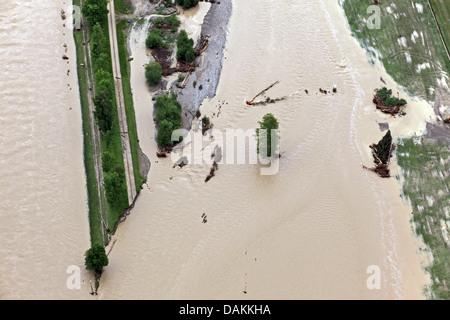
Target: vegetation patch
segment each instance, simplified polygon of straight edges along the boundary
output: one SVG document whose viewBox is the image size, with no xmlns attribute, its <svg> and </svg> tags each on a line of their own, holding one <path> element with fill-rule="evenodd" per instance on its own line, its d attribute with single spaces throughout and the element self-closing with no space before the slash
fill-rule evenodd
<svg viewBox="0 0 450 320">
<path fill-rule="evenodd" d="M 438 80 L 442 79 L 444 72 L 450 71 L 450 62 L 448 58 L 427 0 L 403 1 L 389 2 L 383 1 L 379 4 L 380 12 L 380 28 L 370 28 L 367 22 L 371 16 L 367 11 L 369 6 L 373 5 L 373 1 L 345 0 L 342 4 L 353 35 L 359 40 L 361 45 L 366 49 L 371 61 L 380 60 L 394 80 L 406 88 L 408 92 L 426 99 L 432 100 L 435 92 L 431 89 L 439 86 Z M 449 7 L 448 1 L 437 0 L 442 6 Z"/>
<path fill-rule="evenodd" d="M 402 99 L 392 96 L 392 90 L 383 87 L 383 88 L 375 90 L 375 94 L 373 100 L 376 105 L 377 109 L 381 110 L 384 113 L 388 113 L 392 115 L 399 114 L 405 114 L 401 108 L 407 103 L 406 100 Z"/>
<path fill-rule="evenodd" d="M 433 262 L 426 268 L 430 273 L 432 282 L 428 292 L 431 298 L 449 300 L 450 296 L 450 243 L 449 239 L 450 233 L 450 193 L 449 189 L 450 163 L 450 147 L 447 143 L 428 140 L 424 138 L 403 139 L 398 143 L 396 155 L 398 163 L 402 170 L 402 174 L 405 178 L 403 184 L 403 197 L 410 202 L 413 210 L 412 217 L 417 235 L 422 237 L 433 257 Z"/>
</svg>

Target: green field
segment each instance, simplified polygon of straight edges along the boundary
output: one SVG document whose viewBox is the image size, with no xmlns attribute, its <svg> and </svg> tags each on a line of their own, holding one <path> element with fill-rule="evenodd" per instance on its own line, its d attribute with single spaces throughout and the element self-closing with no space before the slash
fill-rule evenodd
<svg viewBox="0 0 450 320">
<path fill-rule="evenodd" d="M 450 62 L 427 0 L 403 0 L 384 2 L 380 5 L 381 20 L 380 29 L 369 29 L 367 21 L 374 11 L 367 12 L 369 6 L 373 4 L 373 0 L 345 0 L 343 7 L 353 34 L 367 51 L 371 53 L 371 59 L 379 59 L 383 64 L 390 75 L 412 95 L 421 97 L 430 101 L 434 100 L 433 90 L 439 87 L 438 80 L 450 71 Z M 426 289 L 427 297 L 435 299 L 450 299 L 450 252 L 447 232 L 450 232 L 450 193 L 449 189 L 450 155 L 450 146 L 444 141 L 438 142 L 417 137 L 401 140 L 397 150 L 397 161 L 402 170 L 404 199 L 412 204 L 412 218 L 417 234 L 422 237 L 425 244 L 433 257 L 433 261 L 427 269 L 431 274 L 432 284 Z M 448 45 L 450 35 L 450 0 L 431 0 L 439 25 Z M 428 62 L 429 67 L 421 70 L 418 66 Z"/>
<path fill-rule="evenodd" d="M 345 0 L 343 5 L 352 33 L 360 42 L 362 46 L 372 53 L 373 59 L 379 59 L 383 64 L 390 75 L 412 95 L 423 97 L 429 100 L 434 100 L 433 92 L 429 89 L 438 87 L 437 78 L 442 78 L 442 71 L 450 71 L 450 64 L 429 6 L 427 0 L 414 0 L 414 8 L 410 0 L 397 0 L 393 6 L 391 2 L 384 2 L 380 5 L 381 21 L 380 29 L 370 29 L 366 21 L 371 17 L 372 12 L 367 13 L 368 7 L 374 3 L 370 0 Z M 438 1 L 440 5 L 447 8 L 447 15 L 450 2 Z M 430 67 L 420 70 L 419 65 L 424 66 L 425 63 L 429 63 Z M 446 24 L 448 28 L 448 20 L 446 20 Z"/>
<path fill-rule="evenodd" d="M 450 45 L 450 4 L 448 0 L 430 0 L 437 19 L 438 21 L 439 26 L 443 35 L 446 46 L 447 46 L 448 49 Z"/>
<path fill-rule="evenodd" d="M 412 219 L 414 223 L 416 231 L 423 239 L 433 256 L 433 262 L 428 268 L 432 280 L 432 284 L 428 291 L 430 298 L 450 300 L 450 294 L 450 244 L 448 230 L 450 230 L 450 176 L 450 146 L 443 142 L 430 141 L 422 138 L 415 138 L 401 141 L 397 148 L 397 154 L 398 163 L 402 169 L 404 178 L 403 191 L 403 197 L 411 202 L 413 213 Z"/>
<path fill-rule="evenodd" d="M 114 4 L 116 11 L 125 14 L 132 14 L 134 11 L 133 5 L 131 0 L 114 0 Z"/>
</svg>

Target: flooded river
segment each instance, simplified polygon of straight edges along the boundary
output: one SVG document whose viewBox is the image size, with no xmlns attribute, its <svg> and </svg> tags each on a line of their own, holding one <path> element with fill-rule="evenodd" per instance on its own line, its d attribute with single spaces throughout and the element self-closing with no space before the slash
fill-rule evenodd
<svg viewBox="0 0 450 320">
<path fill-rule="evenodd" d="M 0 154 L 0 230 L 0 299 L 60 299 L 88 297 L 88 276 L 84 270 L 84 252 L 90 247 L 87 206 L 86 183 L 83 160 L 83 140 L 81 126 L 81 115 L 72 30 L 63 26 L 64 22 L 61 18 L 61 9 L 67 10 L 69 2 L 50 0 L 19 1 L 5 0 L 0 2 L 0 134 L 1 147 Z M 70 265 L 81 268 L 81 288 L 69 290 L 66 283 L 69 275 L 66 271 Z M 62 55 L 67 55 L 69 60 L 63 60 Z"/>
<path fill-rule="evenodd" d="M 418 239 L 412 236 L 409 205 L 400 198 L 400 183 L 394 178 L 382 180 L 371 172 L 362 169 L 361 163 L 370 166 L 373 160 L 369 146 L 383 137 L 378 122 L 388 122 L 395 138 L 421 132 L 425 129 L 424 120 L 432 115 L 432 108 L 423 101 L 408 99 L 408 117 L 392 118 L 376 112 L 371 101 L 374 88 L 381 86 L 380 75 L 391 88 L 400 89 L 379 65 L 370 66 L 365 52 L 351 35 L 338 1 L 262 1 L 234 1 L 222 73 L 216 96 L 202 103 L 201 112 L 211 118 L 215 129 L 224 132 L 228 129 L 254 130 L 264 114 L 271 112 L 280 120 L 281 154 L 279 173 L 269 176 L 260 175 L 260 164 L 220 164 L 215 176 L 208 183 L 204 182 L 211 165 L 190 163 L 181 169 L 173 168 L 172 159 L 158 159 L 156 155 L 155 130 L 152 118 L 151 92 L 145 84 L 143 65 L 151 58 L 144 45 L 148 22 L 135 25 L 129 39 L 133 58 L 131 75 L 140 144 L 152 162 L 149 178 L 132 213 L 120 227 L 114 238 L 118 239 L 110 256 L 111 263 L 103 275 L 100 298 L 193 299 L 277 299 L 323 298 L 378 299 L 420 298 L 427 279 L 423 272 Z M 247 106 L 245 102 L 275 81 L 281 82 L 266 94 L 273 98 L 287 96 L 286 100 L 265 106 Z M 338 93 L 321 94 L 319 88 L 330 91 L 335 84 Z M 392 174 L 399 172 L 394 164 Z"/>
</svg>

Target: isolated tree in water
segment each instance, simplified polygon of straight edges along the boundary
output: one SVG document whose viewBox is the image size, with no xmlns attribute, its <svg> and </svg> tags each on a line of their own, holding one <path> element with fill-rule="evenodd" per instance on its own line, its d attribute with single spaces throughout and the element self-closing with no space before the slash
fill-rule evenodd
<svg viewBox="0 0 450 320">
<path fill-rule="evenodd" d="M 269 158 L 275 153 L 278 148 L 279 140 L 279 135 L 278 131 L 279 127 L 279 122 L 273 114 L 269 113 L 264 115 L 262 121 L 259 121 L 260 128 L 256 128 L 256 134 L 258 142 L 257 147 L 257 151 L 262 157 Z M 260 151 L 260 146 L 264 148 Z"/>
<path fill-rule="evenodd" d="M 93 246 L 93 247 L 86 251 L 85 256 L 85 265 L 87 270 L 91 270 L 100 271 L 106 266 L 108 265 L 109 261 L 104 248 L 102 245 L 97 244 Z"/>
</svg>

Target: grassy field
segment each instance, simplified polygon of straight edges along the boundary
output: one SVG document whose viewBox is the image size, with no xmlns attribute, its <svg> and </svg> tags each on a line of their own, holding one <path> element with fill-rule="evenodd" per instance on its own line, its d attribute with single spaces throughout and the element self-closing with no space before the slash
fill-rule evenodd
<svg viewBox="0 0 450 320">
<path fill-rule="evenodd" d="M 446 46 L 447 46 L 448 49 L 450 45 L 450 4 L 448 0 L 430 0 L 431 3 L 437 19 L 438 19 L 439 26 L 443 35 Z"/>
<path fill-rule="evenodd" d="M 119 54 L 123 88 L 127 119 L 129 136 L 132 152 L 133 169 L 136 183 L 136 190 L 140 189 L 145 180 L 140 174 L 139 151 L 139 146 L 136 122 L 130 80 L 130 72 L 129 57 L 127 45 L 127 21 L 123 20 L 117 24 L 117 39 Z"/>
<path fill-rule="evenodd" d="M 412 95 L 421 97 L 431 101 L 434 100 L 434 89 L 439 87 L 438 79 L 441 79 L 450 72 L 450 63 L 427 0 L 403 0 L 384 2 L 379 6 L 381 14 L 380 29 L 370 29 L 366 22 L 374 12 L 367 12 L 368 7 L 373 4 L 373 0 L 345 0 L 343 7 L 353 34 L 367 51 L 371 53 L 372 59 L 379 59 L 383 64 L 390 75 Z M 450 229 L 450 193 L 449 189 L 450 155 L 450 146 L 445 142 L 434 142 L 419 138 L 410 138 L 401 141 L 397 149 L 397 160 L 402 169 L 403 185 L 403 195 L 412 205 L 412 218 L 417 234 L 421 236 L 433 257 L 433 263 L 428 267 L 432 280 L 431 286 L 427 291 L 430 298 L 441 299 L 450 299 L 450 243 L 449 239 Z M 450 0 L 431 0 L 439 25 L 448 44 L 450 33 Z"/>
<path fill-rule="evenodd" d="M 379 59 L 384 65 L 387 71 L 397 82 L 405 87 L 410 94 L 432 100 L 434 96 L 432 88 L 436 88 L 438 84 L 437 79 L 442 79 L 442 71 L 450 71 L 450 64 L 436 26 L 432 13 L 426 0 L 414 0 L 414 7 L 410 0 L 401 0 L 393 2 L 384 2 L 380 5 L 381 19 L 380 29 L 370 29 L 366 23 L 372 13 L 367 13 L 368 7 L 374 3 L 370 0 L 345 0 L 343 6 L 352 32 L 360 41 L 361 45 L 373 53 L 373 59 Z M 448 8 L 450 3 L 438 0 L 439 4 Z"/>
<path fill-rule="evenodd" d="M 114 4 L 116 11 L 117 11 L 124 14 L 132 14 L 134 11 L 134 9 L 132 5 L 132 1 L 130 0 L 114 0 Z"/>
<path fill-rule="evenodd" d="M 433 262 L 428 269 L 431 275 L 432 283 L 430 290 L 433 298 L 450 300 L 450 239 L 450 151 L 450 147 L 443 142 L 430 141 L 420 138 L 402 140 L 397 149 L 397 158 L 405 179 L 403 186 L 403 196 L 411 202 L 413 213 L 412 217 L 417 234 L 421 236 L 433 255 Z"/>
</svg>

